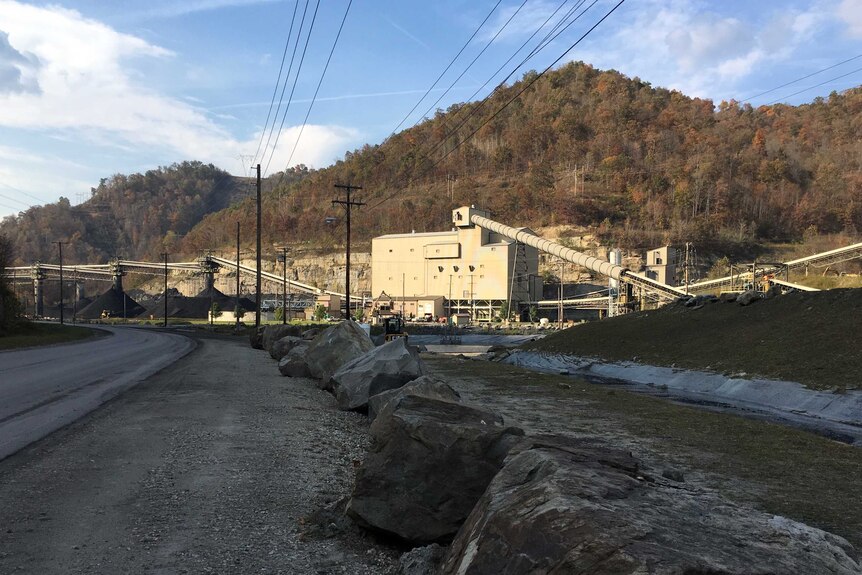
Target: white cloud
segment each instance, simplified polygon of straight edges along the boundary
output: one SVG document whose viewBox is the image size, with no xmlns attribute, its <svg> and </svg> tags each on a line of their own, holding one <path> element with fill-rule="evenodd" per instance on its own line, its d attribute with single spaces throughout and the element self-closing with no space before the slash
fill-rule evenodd
<svg viewBox="0 0 862 575">
<path fill-rule="evenodd" d="M 0 29 L 0 94 L 12 92 L 35 92 L 39 90 L 34 76 L 39 63 L 37 59 L 31 54 L 22 53 L 12 47 L 8 40 L 8 34 Z"/>
<path fill-rule="evenodd" d="M 497 37 L 498 41 L 514 38 L 519 38 L 523 36 L 525 31 L 531 33 L 544 24 L 557 8 L 554 4 L 545 0 L 537 0 L 521 7 L 521 4 L 508 6 L 501 9 L 493 19 L 483 29 L 478 38 L 486 42 L 494 37 L 500 31 Z M 569 10 L 559 10 L 544 32 L 547 33 Z M 507 23 L 511 17 L 511 22 Z"/>
<path fill-rule="evenodd" d="M 184 0 L 180 1 L 174 0 L 166 0 L 168 1 L 151 2 L 147 9 L 128 15 L 132 18 L 171 18 L 196 13 L 235 7 L 246 7 L 258 4 L 280 2 L 284 0 Z"/>
<path fill-rule="evenodd" d="M 241 155 L 257 149 L 257 134 L 244 142 L 225 127 L 231 118 L 211 114 L 196 97 L 169 97 L 148 85 L 146 76 L 134 69 L 141 58 L 156 62 L 174 59 L 174 53 L 139 38 L 119 32 L 102 23 L 57 6 L 39 7 L 12 0 L 0 0 L 0 124 L 17 147 L 0 147 L 0 181 L 53 202 L 61 193 L 74 201 L 78 193 L 85 193 L 106 174 L 133 164 L 149 169 L 187 159 L 209 162 L 235 173 L 242 173 Z M 359 144 L 357 131 L 337 126 L 307 125 L 290 163 L 321 167 L 328 165 L 347 148 Z M 286 127 L 271 163 L 270 171 L 284 170 L 300 128 Z M 234 2 L 197 2 L 196 9 L 238 4 Z M 24 150 L 24 141 L 39 142 L 41 155 Z M 61 156 L 73 157 L 91 165 L 73 164 Z"/>
<path fill-rule="evenodd" d="M 286 127 L 282 130 L 278 139 L 278 144 L 273 155 L 272 150 L 276 139 L 272 138 L 265 152 L 261 153 L 256 160 L 260 162 L 267 175 L 302 163 L 311 168 L 321 168 L 330 164 L 343 154 L 345 150 L 357 145 L 361 135 L 355 129 L 337 126 L 328 126 L 309 124 L 303 129 L 299 126 Z M 260 131 L 251 140 L 244 142 L 236 142 L 230 153 L 234 153 L 231 161 L 236 162 L 239 154 L 257 149 L 260 141 Z"/>
<path fill-rule="evenodd" d="M 629 75 L 639 76 L 657 85 L 679 90 L 688 95 L 711 98 L 716 100 L 740 96 L 741 87 L 759 72 L 800 57 L 800 49 L 816 39 L 817 35 L 823 31 L 832 16 L 820 6 L 811 4 L 802 9 L 787 7 L 772 12 L 760 10 L 758 19 L 741 14 L 724 15 L 708 11 L 721 6 L 703 2 L 646 0 L 638 4 L 627 5 L 604 24 L 610 30 L 584 48 L 572 51 L 571 58 L 587 60 L 600 68 L 615 68 Z"/>
<path fill-rule="evenodd" d="M 837 9 L 837 14 L 846 24 L 852 36 L 858 38 L 862 37 L 862 0 L 842 0 Z"/>
<path fill-rule="evenodd" d="M 688 26 L 674 28 L 666 34 L 665 45 L 683 72 L 692 72 L 706 66 L 714 66 L 731 59 L 744 58 L 754 45 L 754 35 L 750 27 L 734 18 L 723 18 L 715 15 L 705 14 L 697 21 L 690 21 Z"/>
</svg>

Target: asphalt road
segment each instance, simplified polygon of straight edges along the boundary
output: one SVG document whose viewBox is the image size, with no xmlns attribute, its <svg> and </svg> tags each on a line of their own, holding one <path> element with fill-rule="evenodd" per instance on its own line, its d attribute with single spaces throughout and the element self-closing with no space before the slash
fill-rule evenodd
<svg viewBox="0 0 862 575">
<path fill-rule="evenodd" d="M 109 327 L 110 336 L 96 338 L 83 342 L 55 346 L 0 352 L 0 460 L 56 430 L 74 421 L 185 355 L 194 348 L 194 342 L 184 336 L 147 329 Z"/>
</svg>

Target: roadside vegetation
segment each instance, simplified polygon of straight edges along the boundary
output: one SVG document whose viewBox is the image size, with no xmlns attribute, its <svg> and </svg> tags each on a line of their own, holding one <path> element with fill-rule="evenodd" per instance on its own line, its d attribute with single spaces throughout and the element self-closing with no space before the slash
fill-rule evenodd
<svg viewBox="0 0 862 575">
<path fill-rule="evenodd" d="M 521 423 L 539 428 L 533 431 L 593 436 L 615 446 L 630 449 L 654 466 L 653 473 L 662 473 L 666 468 L 683 470 L 686 483 L 702 484 L 718 490 L 730 499 L 753 505 L 767 512 L 789 517 L 843 536 L 858 548 L 862 547 L 862 499 L 858 498 L 859 478 L 862 473 L 862 449 L 782 425 L 676 404 L 663 399 L 592 384 L 571 377 L 531 372 L 516 367 L 489 362 L 463 361 L 431 357 L 430 361 L 434 371 L 451 378 L 459 390 L 458 379 L 480 383 L 478 392 L 474 383 L 467 386 L 474 400 L 499 410 L 516 424 Z"/>
<path fill-rule="evenodd" d="M 98 336 L 105 333 L 100 331 L 84 327 L 44 323 L 38 323 L 27 321 L 20 321 L 14 330 L 0 337 L 0 350 L 5 350 L 31 347 L 52 345 L 77 341 Z"/>
</svg>

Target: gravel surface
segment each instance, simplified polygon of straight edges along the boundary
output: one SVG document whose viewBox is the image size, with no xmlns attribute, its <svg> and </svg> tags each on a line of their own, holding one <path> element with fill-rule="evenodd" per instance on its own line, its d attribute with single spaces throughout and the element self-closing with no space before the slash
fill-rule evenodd
<svg viewBox="0 0 862 575">
<path fill-rule="evenodd" d="M 352 487 L 354 470 L 365 454 L 369 442 L 366 417 L 336 410 L 333 396 L 317 389 L 311 380 L 282 378 L 267 353 L 249 348 L 245 339 L 201 339 L 199 347 L 184 359 L 86 417 L 0 463 L 0 573 L 313 573 L 394 574 L 400 552 L 359 530 L 341 516 L 339 506 Z"/>
</svg>

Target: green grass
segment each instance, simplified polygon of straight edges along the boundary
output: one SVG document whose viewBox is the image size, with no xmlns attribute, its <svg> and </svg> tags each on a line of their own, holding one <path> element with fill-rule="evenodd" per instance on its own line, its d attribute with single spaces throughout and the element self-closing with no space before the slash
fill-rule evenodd
<svg viewBox="0 0 862 575">
<path fill-rule="evenodd" d="M 103 332 L 83 327 L 42 323 L 32 323 L 28 322 L 23 324 L 10 334 L 0 337 L 0 350 L 4 350 L 49 345 L 72 342 L 98 336 Z"/>
<path fill-rule="evenodd" d="M 751 504 L 767 512 L 782 515 L 843 536 L 858 548 L 862 548 L 862 499 L 858 495 L 862 470 L 862 450 L 811 433 L 777 424 L 675 404 L 662 399 L 591 384 L 568 377 L 535 373 L 510 366 L 483 362 L 459 362 L 431 359 L 434 371 L 453 378 L 476 378 L 487 383 L 492 403 L 501 397 L 516 410 L 520 407 L 524 419 L 540 412 L 544 424 L 554 426 L 554 431 L 597 434 L 614 444 L 616 434 L 627 442 L 634 441 L 650 452 L 651 460 L 702 472 L 708 484 L 730 499 Z"/>
</svg>

